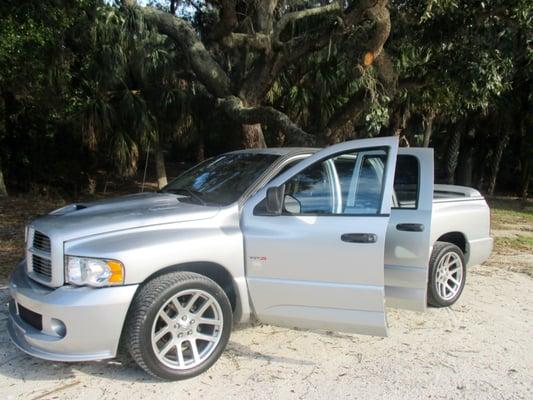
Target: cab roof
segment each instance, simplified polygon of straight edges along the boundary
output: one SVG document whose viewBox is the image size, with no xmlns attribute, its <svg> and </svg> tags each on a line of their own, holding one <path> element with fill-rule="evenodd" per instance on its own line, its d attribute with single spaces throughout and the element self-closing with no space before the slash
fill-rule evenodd
<svg viewBox="0 0 533 400">
<path fill-rule="evenodd" d="M 309 153 L 314 153 L 320 150 L 319 148 L 299 147 L 273 147 L 269 148 L 258 148 L 238 150 L 229 152 L 228 154 L 268 154 L 281 156 L 285 156 L 294 154 Z"/>
</svg>

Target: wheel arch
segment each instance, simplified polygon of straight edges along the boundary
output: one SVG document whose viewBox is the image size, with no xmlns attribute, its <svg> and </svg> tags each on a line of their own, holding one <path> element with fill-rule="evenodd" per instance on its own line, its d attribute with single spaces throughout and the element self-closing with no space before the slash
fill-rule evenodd
<svg viewBox="0 0 533 400">
<path fill-rule="evenodd" d="M 174 272 L 191 272 L 208 277 L 218 284 L 224 291 L 228 297 L 233 312 L 235 312 L 239 298 L 239 293 L 231 275 L 225 267 L 217 263 L 205 261 L 199 261 L 195 262 L 189 262 L 172 265 L 162 268 L 148 276 L 144 281 L 139 284 L 133 298 L 137 296 L 142 287 L 152 280 L 162 275 Z M 126 324 L 130 314 L 133 301 L 129 305 L 123 324 L 121 333 L 116 350 L 117 355 L 125 351 L 124 339 Z"/>
<path fill-rule="evenodd" d="M 211 279 L 221 287 L 228 297 L 233 311 L 235 311 L 238 299 L 238 290 L 228 269 L 218 263 L 206 261 L 198 261 L 194 262 L 187 262 L 168 266 L 157 271 L 150 275 L 143 281 L 139 287 L 141 287 L 150 281 L 162 275 L 174 272 L 193 272 Z"/>
<path fill-rule="evenodd" d="M 453 244 L 460 248 L 466 259 L 467 251 L 468 253 L 467 245 L 468 241 L 464 233 L 457 231 L 453 231 L 445 233 L 438 237 L 436 241 L 445 242 Z"/>
</svg>

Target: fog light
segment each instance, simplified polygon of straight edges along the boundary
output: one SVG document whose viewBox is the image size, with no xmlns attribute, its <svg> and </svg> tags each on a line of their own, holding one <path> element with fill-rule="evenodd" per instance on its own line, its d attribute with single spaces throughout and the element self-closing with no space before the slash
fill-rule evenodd
<svg viewBox="0 0 533 400">
<path fill-rule="evenodd" d="M 66 333 L 66 327 L 64 323 L 58 319 L 52 318 L 51 321 L 51 328 L 58 336 L 62 338 L 65 337 Z"/>
</svg>

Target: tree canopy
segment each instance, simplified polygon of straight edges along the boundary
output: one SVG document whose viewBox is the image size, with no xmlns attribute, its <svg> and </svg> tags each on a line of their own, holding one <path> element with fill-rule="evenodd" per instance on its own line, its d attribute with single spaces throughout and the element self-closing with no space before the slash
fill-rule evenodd
<svg viewBox="0 0 533 400">
<path fill-rule="evenodd" d="M 125 178 L 138 172 L 141 158 L 153 153 L 160 185 L 166 183 L 165 160 L 195 161 L 234 148 L 297 145 L 324 145 L 354 138 L 399 134 L 403 145 L 436 147 L 437 180 L 475 186 L 491 194 L 497 189 L 527 196 L 533 161 L 533 48 L 533 5 L 527 0 L 462 1 L 456 0 L 334 0 L 166 0 L 105 2 L 101 0 L 45 0 L 41 2 L 6 0 L 0 6 L 0 165 L 9 190 L 28 190 L 34 183 L 78 189 L 90 185 L 97 170 Z M 0 171 L 0 192 L 4 180 Z"/>
</svg>

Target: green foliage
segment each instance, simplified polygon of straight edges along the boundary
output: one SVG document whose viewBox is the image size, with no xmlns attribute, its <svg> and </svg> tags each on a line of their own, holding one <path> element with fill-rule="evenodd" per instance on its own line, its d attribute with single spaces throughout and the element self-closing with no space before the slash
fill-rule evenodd
<svg viewBox="0 0 533 400">
<path fill-rule="evenodd" d="M 0 5 L 0 158 L 9 183 L 25 190 L 33 182 L 71 187 L 83 184 L 86 174 L 100 170 L 128 177 L 137 171 L 140 158 L 150 147 L 191 148 L 205 142 L 210 146 L 207 152 L 217 152 L 236 146 L 230 139 L 237 127 L 217 114 L 215 102 L 190 72 L 188 61 L 177 44 L 148 28 L 139 10 L 121 9 L 117 3 L 101 0 L 4 0 Z M 432 144 L 437 147 L 437 160 L 445 160 L 450 133 L 460 126 L 473 134 L 478 164 L 494 162 L 502 134 L 512 136 L 504 160 L 514 151 L 524 159 L 532 152 L 532 141 L 527 139 L 533 128 L 533 118 L 530 112 L 533 101 L 533 3 L 529 0 L 406 0 L 389 0 L 392 30 L 384 51 L 394 67 L 394 80 L 381 75 L 376 65 L 361 68 L 361 43 L 366 43 L 372 26 L 365 24 L 342 35 L 332 32 L 329 45 L 286 67 L 270 88 L 263 102 L 280 110 L 320 140 L 324 140 L 324 133 L 346 105 L 355 99 L 359 103 L 340 139 L 373 136 L 398 130 L 392 125 L 402 120 L 402 133 L 413 143 L 421 143 L 424 123 L 429 115 L 435 118 Z M 207 38 L 219 19 L 218 4 L 201 0 L 187 0 L 179 3 L 177 14 L 191 22 L 202 38 Z M 246 47 L 235 49 L 229 57 L 212 45 L 211 51 L 237 87 L 249 66 L 261 61 L 261 54 Z M 327 14 L 295 22 L 284 33 L 283 40 L 295 40 L 298 46 L 315 39 L 314 27 L 323 19 L 332 20 L 337 15 Z M 275 13 L 277 19 L 285 12 L 309 8 L 311 2 L 300 0 L 281 3 Z M 239 33 L 253 33 L 253 15 L 247 2 L 238 2 L 238 15 L 252 26 Z M 522 161 L 505 178 L 516 186 L 519 179 L 528 180 L 526 163 Z M 171 2 L 155 0 L 148 3 L 169 12 Z M 482 184 L 489 170 L 481 167 L 473 172 Z M 265 126 L 270 145 L 276 142 L 278 133 Z M 235 66 L 234 59 L 245 60 L 243 71 Z"/>
<path fill-rule="evenodd" d="M 520 0 L 508 0 L 491 2 L 475 1 L 460 2 L 453 0 L 431 0 L 424 2 L 409 1 L 404 8 L 393 9 L 393 16 L 399 23 L 395 24 L 390 45 L 391 49 L 397 57 L 397 66 L 401 76 L 408 77 L 415 77 L 426 82 L 423 90 L 410 92 L 414 109 L 420 107 L 436 110 L 455 119 L 469 111 L 486 110 L 494 100 L 510 89 L 520 55 L 516 53 L 515 43 L 520 40 L 516 22 L 517 18 L 528 22 L 527 15 L 531 13 L 531 6 Z"/>
<path fill-rule="evenodd" d="M 96 1 L 82 0 L 66 3 L 60 8 L 57 1 L 44 1 L 40 2 L 7 0 L 0 4 L 0 92 L 0 114 L 3 118 L 0 127 L 0 156 L 4 165 L 8 165 L 7 176 L 23 187 L 30 182 L 39 182 L 53 175 L 55 182 L 71 181 L 74 168 L 65 168 L 69 163 L 72 167 L 85 159 L 76 149 L 76 137 L 71 135 L 73 127 L 70 114 L 78 100 L 74 87 L 79 67 L 83 62 L 83 43 L 78 39 L 90 22 Z M 66 150 L 74 159 L 68 161 L 62 153 Z M 58 142 L 65 146 L 59 149 Z"/>
<path fill-rule="evenodd" d="M 91 32 L 92 42 L 92 57 L 85 77 L 87 90 L 85 103 L 81 107 L 80 111 L 84 118 L 87 143 L 99 148 L 106 148 L 110 150 L 109 159 L 121 175 L 130 175 L 136 172 L 140 147 L 146 148 L 164 145 L 170 140 L 180 140 L 180 125 L 184 124 L 191 113 L 195 99 L 193 85 L 180 77 L 180 72 L 185 71 L 184 59 L 180 54 L 175 45 L 165 37 L 146 27 L 141 14 L 137 11 L 130 10 L 125 13 L 117 8 L 103 7 L 100 12 Z M 92 105 L 96 99 L 100 105 L 97 109 Z"/>
</svg>

